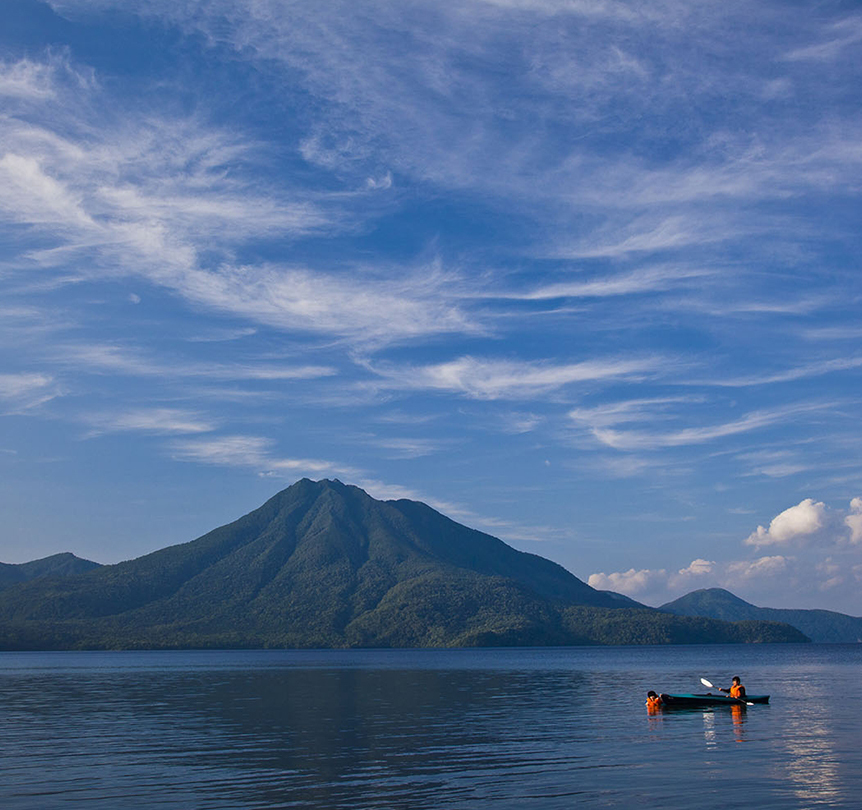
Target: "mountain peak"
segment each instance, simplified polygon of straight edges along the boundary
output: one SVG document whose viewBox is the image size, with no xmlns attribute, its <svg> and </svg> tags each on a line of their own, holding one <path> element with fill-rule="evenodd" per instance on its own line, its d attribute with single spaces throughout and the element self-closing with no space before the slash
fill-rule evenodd
<svg viewBox="0 0 862 810">
<path fill-rule="evenodd" d="M 596 591 L 554 562 L 515 549 L 495 537 L 461 525 L 421 502 L 408 500 L 378 501 L 361 489 L 334 479 L 312 480 L 305 478 L 276 494 L 257 509 L 190 542 L 44 586 L 35 580 L 8 588 L 0 595 L 0 624 L 20 645 L 22 628 L 32 628 L 33 638 L 58 637 L 57 626 L 88 635 L 75 643 L 84 646 L 102 638 L 122 639 L 121 644 L 148 646 L 260 646 L 293 647 L 497 645 L 586 643 L 602 637 L 629 638 L 624 630 L 613 630 L 630 608 L 617 596 Z M 655 635 L 640 636 L 658 641 L 691 636 L 691 622 L 643 609 L 633 623 Z M 738 630 L 701 625 L 704 637 L 743 640 Z"/>
</svg>

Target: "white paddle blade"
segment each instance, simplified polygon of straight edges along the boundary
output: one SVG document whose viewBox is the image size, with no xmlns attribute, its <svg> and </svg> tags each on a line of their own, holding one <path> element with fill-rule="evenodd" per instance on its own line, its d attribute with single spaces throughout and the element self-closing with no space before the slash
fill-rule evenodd
<svg viewBox="0 0 862 810">
<path fill-rule="evenodd" d="M 700 681 L 703 685 L 710 689 L 714 688 L 713 684 L 705 678 L 701 678 Z"/>
</svg>

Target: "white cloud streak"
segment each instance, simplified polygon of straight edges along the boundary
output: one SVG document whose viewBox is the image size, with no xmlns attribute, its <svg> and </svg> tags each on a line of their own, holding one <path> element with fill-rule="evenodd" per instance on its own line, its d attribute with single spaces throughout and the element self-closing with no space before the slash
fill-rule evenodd
<svg viewBox="0 0 862 810">
<path fill-rule="evenodd" d="M 773 426 L 808 410 L 812 410 L 815 406 L 789 406 L 771 411 L 757 411 L 751 412 L 736 420 L 718 424 L 687 428 L 665 433 L 629 430 L 623 431 L 597 427 L 593 427 L 592 432 L 596 439 L 603 444 L 618 450 L 645 450 L 696 445 Z"/>
<path fill-rule="evenodd" d="M 306 476 L 316 478 L 320 477 L 339 476 L 350 478 L 360 477 L 361 472 L 355 468 L 326 460 L 283 457 L 272 452 L 275 442 L 265 437 L 242 435 L 232 435 L 200 439 L 177 440 L 171 444 L 171 450 L 175 458 L 184 461 L 230 467 L 249 468 L 261 475 L 282 475 L 292 478 Z"/>
<path fill-rule="evenodd" d="M 195 411 L 175 408 L 157 407 L 153 408 L 140 408 L 120 413 L 95 413 L 86 415 L 83 420 L 92 427 L 88 437 L 99 436 L 108 433 L 128 432 L 133 433 L 168 434 L 191 434 L 211 432 L 219 426 L 217 421 L 206 417 Z"/>
<path fill-rule="evenodd" d="M 0 412 L 7 414 L 22 413 L 36 408 L 60 395 L 62 391 L 52 376 L 36 372 L 22 372 L 18 373 L 0 373 Z"/>
<path fill-rule="evenodd" d="M 368 367 L 384 379 L 389 386 L 403 390 L 421 390 L 457 393 L 476 399 L 527 399 L 552 392 L 573 384 L 606 380 L 640 378 L 657 374 L 662 364 L 661 358 L 614 358 L 567 364 L 556 364 L 551 362 L 500 360 L 465 356 L 448 362 L 423 366 L 400 366 L 377 364 Z"/>
</svg>

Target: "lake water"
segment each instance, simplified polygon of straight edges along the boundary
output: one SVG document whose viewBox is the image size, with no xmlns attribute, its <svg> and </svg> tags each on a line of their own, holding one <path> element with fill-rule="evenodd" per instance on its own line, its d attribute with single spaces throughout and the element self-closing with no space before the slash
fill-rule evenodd
<svg viewBox="0 0 862 810">
<path fill-rule="evenodd" d="M 66 808 L 295 808 L 435 808 L 538 808 L 607 807 L 710 808 L 748 807 L 771 808 L 859 807 L 862 802 L 862 645 L 748 645 L 728 646 L 462 650 L 348 651 L 0 653 L 0 806 L 4 810 Z M 772 702 L 736 712 L 726 709 L 646 713 L 645 691 L 700 691 L 700 676 L 725 686 L 738 673 L 751 694 L 770 693 Z"/>
</svg>

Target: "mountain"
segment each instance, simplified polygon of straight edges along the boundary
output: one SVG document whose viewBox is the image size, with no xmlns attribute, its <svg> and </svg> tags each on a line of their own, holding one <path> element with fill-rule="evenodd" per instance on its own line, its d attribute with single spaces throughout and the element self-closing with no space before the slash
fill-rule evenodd
<svg viewBox="0 0 862 810">
<path fill-rule="evenodd" d="M 23 582 L 44 577 L 65 577 L 77 575 L 101 566 L 97 563 L 80 558 L 69 552 L 65 552 L 22 564 L 14 564 L 0 563 L 0 589 Z"/>
<path fill-rule="evenodd" d="M 269 647 L 450 646 L 775 640 L 806 640 L 802 634 L 785 626 L 766 623 L 729 624 L 708 619 L 671 616 L 652 609 L 630 609 L 616 596 L 596 591 L 552 561 L 516 550 L 495 538 L 456 523 L 423 504 L 406 500 L 380 502 L 356 487 L 333 481 L 302 480 L 270 499 L 258 509 L 191 542 L 72 577 L 31 580 L 0 591 L 0 648 Z"/>
<path fill-rule="evenodd" d="M 854 643 L 862 641 L 862 618 L 826 610 L 784 609 L 758 607 L 743 600 L 726 590 L 718 588 L 695 590 L 676 600 L 661 606 L 659 610 L 681 616 L 706 617 L 728 621 L 755 620 L 782 622 L 794 627 L 816 642 L 835 642 Z"/>
<path fill-rule="evenodd" d="M 617 607 L 624 607 L 645 608 L 647 606 L 623 594 L 613 591 L 607 590 L 603 590 L 599 592 L 606 594 L 615 600 Z"/>
</svg>

